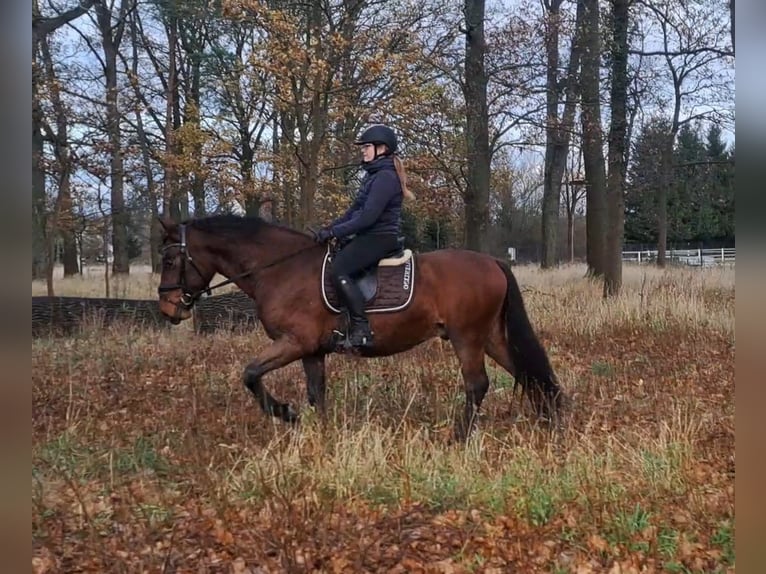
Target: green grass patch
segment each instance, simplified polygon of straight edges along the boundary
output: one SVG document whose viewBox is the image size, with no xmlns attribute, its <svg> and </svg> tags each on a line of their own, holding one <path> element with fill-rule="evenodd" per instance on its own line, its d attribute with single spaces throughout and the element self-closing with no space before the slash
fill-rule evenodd
<svg viewBox="0 0 766 574">
<path fill-rule="evenodd" d="M 612 544 L 626 544 L 631 543 L 633 538 L 640 534 L 651 525 L 651 514 L 638 502 L 630 508 L 618 509 L 612 518 L 607 538 Z"/>
<path fill-rule="evenodd" d="M 734 530 L 730 521 L 725 521 L 720 524 L 718 528 L 711 538 L 711 543 L 722 551 L 722 557 L 726 565 L 731 566 L 735 566 L 735 553 Z"/>
<path fill-rule="evenodd" d="M 593 375 L 606 378 L 611 378 L 615 375 L 615 370 L 613 366 L 609 363 L 604 361 L 594 361 L 591 366 L 591 371 Z"/>
</svg>

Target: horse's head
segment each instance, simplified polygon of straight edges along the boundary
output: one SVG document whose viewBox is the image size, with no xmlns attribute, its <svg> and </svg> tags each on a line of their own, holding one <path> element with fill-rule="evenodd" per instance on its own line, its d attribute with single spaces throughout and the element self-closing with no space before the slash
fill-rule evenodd
<svg viewBox="0 0 766 574">
<path fill-rule="evenodd" d="M 191 317 L 191 309 L 198 298 L 206 289 L 214 274 L 209 265 L 193 256 L 204 254 L 200 247 L 193 254 L 189 241 L 189 228 L 187 224 L 177 224 L 168 219 L 159 219 L 163 229 L 163 238 L 161 246 L 162 262 L 162 269 L 160 283 L 158 290 L 160 311 L 175 325 Z"/>
</svg>

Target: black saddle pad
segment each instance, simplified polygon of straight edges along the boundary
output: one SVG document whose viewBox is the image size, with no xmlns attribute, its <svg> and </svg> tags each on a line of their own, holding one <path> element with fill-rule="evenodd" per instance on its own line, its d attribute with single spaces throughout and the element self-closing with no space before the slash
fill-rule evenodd
<svg viewBox="0 0 766 574">
<path fill-rule="evenodd" d="M 377 266 L 366 273 L 364 277 L 359 279 L 356 283 L 361 283 L 362 291 L 367 299 L 366 308 L 367 312 L 393 312 L 405 309 L 411 302 L 414 293 L 415 275 L 415 257 L 413 254 L 405 263 L 394 266 Z M 342 306 L 332 283 L 329 272 L 331 259 L 331 254 L 328 250 L 323 263 L 322 272 L 322 292 L 325 305 L 331 310 L 340 313 Z"/>
</svg>

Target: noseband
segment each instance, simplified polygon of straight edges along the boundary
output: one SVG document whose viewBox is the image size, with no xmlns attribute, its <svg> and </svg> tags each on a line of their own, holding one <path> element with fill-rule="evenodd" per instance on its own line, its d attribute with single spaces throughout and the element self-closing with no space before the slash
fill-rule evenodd
<svg viewBox="0 0 766 574">
<path fill-rule="evenodd" d="M 186 280 L 186 264 L 188 263 L 197 273 L 200 277 L 204 277 L 196 265 L 188 250 L 186 240 L 186 224 L 179 224 L 180 240 L 178 243 L 172 243 L 162 247 L 161 252 L 163 253 L 168 249 L 172 247 L 178 247 L 182 256 L 179 277 L 179 282 L 174 284 L 161 284 L 158 288 L 158 295 L 168 292 L 178 290 L 182 291 L 180 302 L 185 308 L 191 308 L 204 292 L 210 294 L 210 288 L 208 287 L 198 291 L 192 291 L 188 286 Z"/>
</svg>

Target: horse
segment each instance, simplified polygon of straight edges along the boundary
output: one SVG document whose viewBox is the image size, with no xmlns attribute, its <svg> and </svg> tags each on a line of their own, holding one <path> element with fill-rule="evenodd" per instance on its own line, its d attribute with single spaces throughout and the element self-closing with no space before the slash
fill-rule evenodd
<svg viewBox="0 0 766 574">
<path fill-rule="evenodd" d="M 324 418 L 326 411 L 325 359 L 330 353 L 350 351 L 339 343 L 343 315 L 328 302 L 323 275 L 332 252 L 309 233 L 253 216 L 216 215 L 176 223 L 162 216 L 162 269 L 158 291 L 160 312 L 175 325 L 191 317 L 193 304 L 205 293 L 224 284 L 233 283 L 254 300 L 258 319 L 270 341 L 244 369 L 243 381 L 264 412 L 291 424 L 300 418 L 293 407 L 274 398 L 261 382 L 265 375 L 300 359 L 306 376 L 308 403 Z M 368 313 L 374 336 L 374 345 L 353 352 L 364 358 L 384 357 L 404 352 L 434 338 L 449 341 L 459 361 L 465 395 L 463 418 L 456 421 L 455 436 L 467 438 L 489 387 L 484 356 L 488 356 L 513 376 L 541 420 L 554 421 L 565 397 L 545 351 L 530 323 L 518 284 L 507 262 L 479 251 L 444 249 L 409 255 L 401 289 L 409 288 L 406 303 L 388 312 Z M 368 270 L 367 280 L 383 271 L 383 260 L 377 268 Z M 210 282 L 217 273 L 228 279 L 211 287 Z"/>
</svg>

